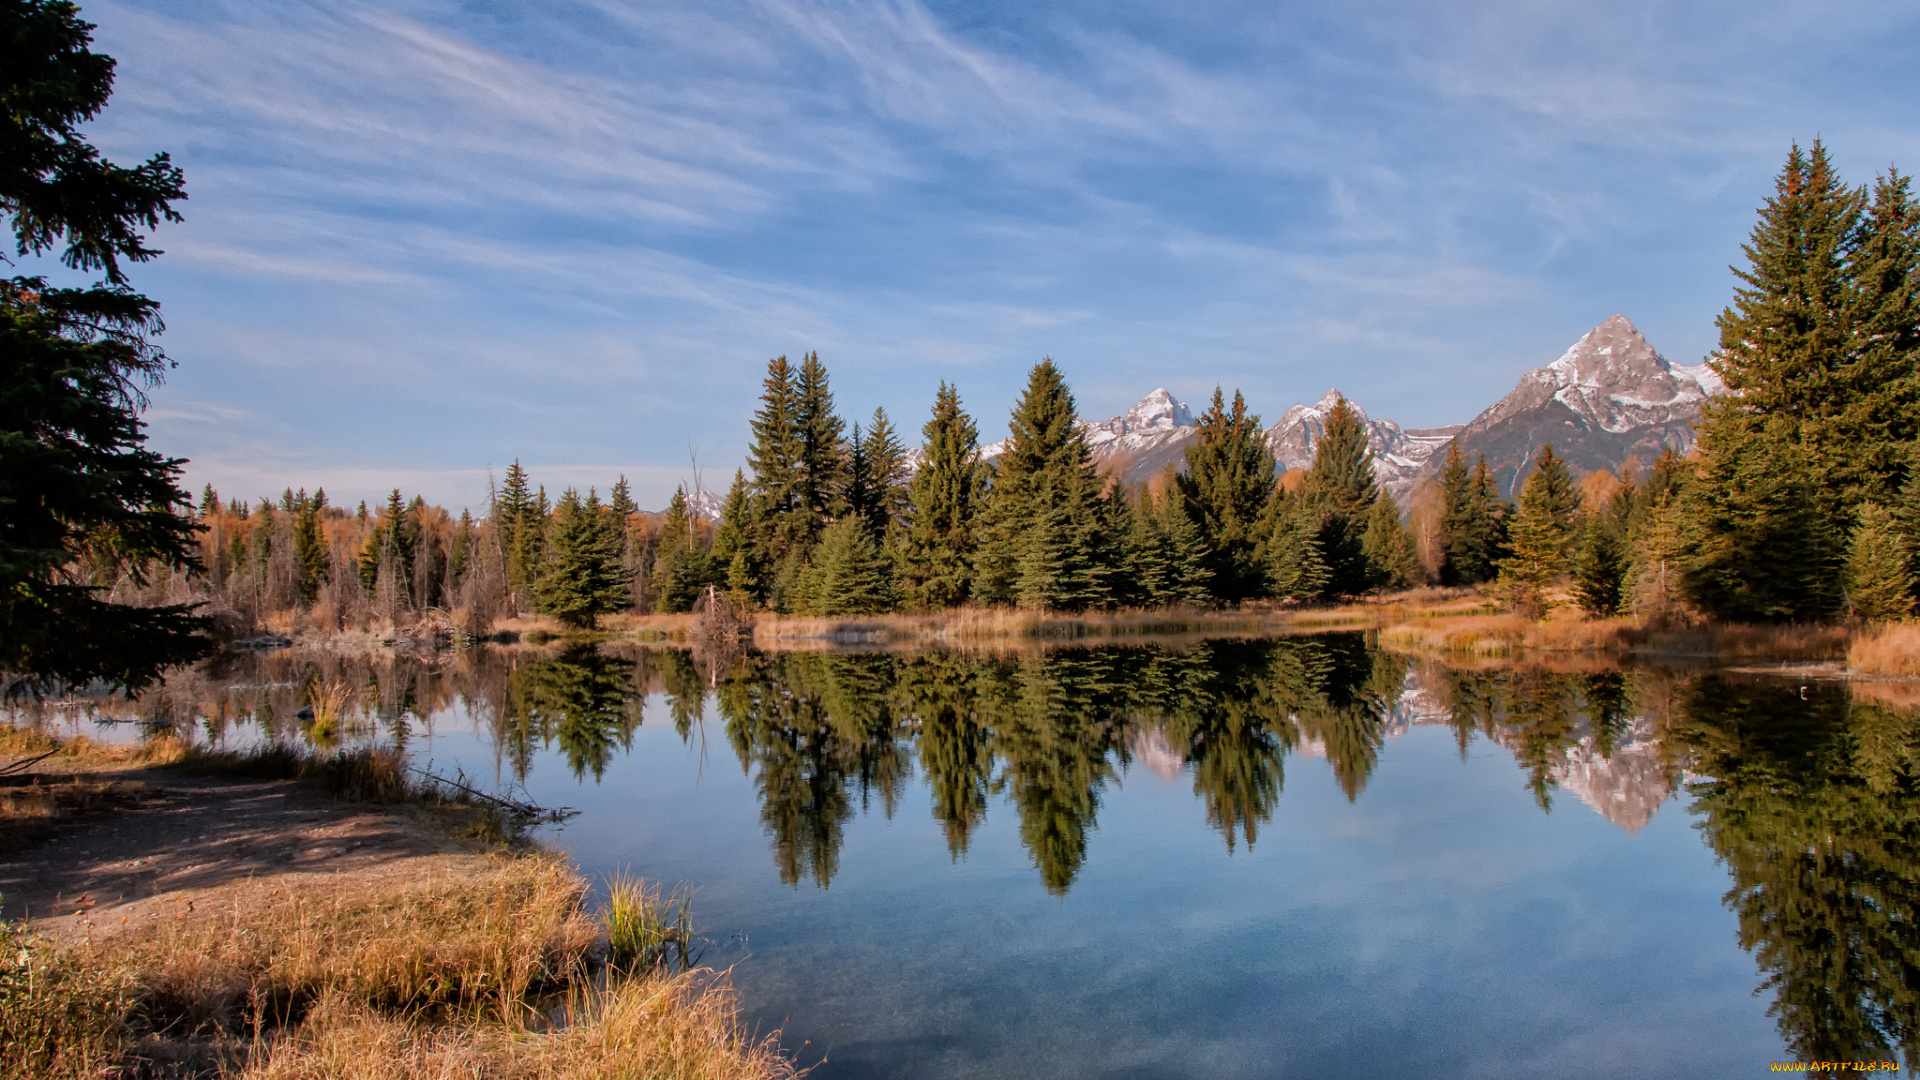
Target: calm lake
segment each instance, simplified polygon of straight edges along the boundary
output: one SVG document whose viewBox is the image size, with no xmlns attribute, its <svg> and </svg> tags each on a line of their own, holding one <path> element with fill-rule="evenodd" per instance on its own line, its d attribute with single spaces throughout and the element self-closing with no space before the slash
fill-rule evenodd
<svg viewBox="0 0 1920 1080">
<path fill-rule="evenodd" d="M 139 708 L 216 742 L 309 736 L 295 715 L 315 682 L 344 682 L 357 696 L 347 740 L 403 740 L 421 766 L 579 813 L 540 834 L 597 879 L 623 869 L 691 890 L 708 966 L 731 967 L 752 1019 L 819 1067 L 815 1077 L 1740 1077 L 1787 1058 L 1915 1061 L 1920 1002 L 1915 786 L 1920 715 L 1885 689 L 1602 664 L 1460 668 L 1379 651 L 1358 634 L 984 654 L 747 653 L 713 663 L 678 650 L 478 648 L 428 661 L 274 652 L 176 678 Z"/>
</svg>

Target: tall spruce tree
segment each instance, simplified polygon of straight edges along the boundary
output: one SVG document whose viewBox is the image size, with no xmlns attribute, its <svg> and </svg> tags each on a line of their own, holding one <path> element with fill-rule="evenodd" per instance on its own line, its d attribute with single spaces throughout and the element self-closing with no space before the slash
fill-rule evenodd
<svg viewBox="0 0 1920 1080">
<path fill-rule="evenodd" d="M 1362 553 L 1366 559 L 1372 584 L 1377 588 L 1392 589 L 1410 589 L 1422 583 L 1424 576 L 1415 547 L 1413 534 L 1403 522 L 1399 506 L 1392 496 L 1383 491 L 1376 498 L 1366 517 L 1361 540 Z"/>
<path fill-rule="evenodd" d="M 755 562 L 768 569 L 782 562 L 797 542 L 794 516 L 801 507 L 802 438 L 799 426 L 799 393 L 795 371 L 784 354 L 769 360 L 760 405 L 751 422 L 753 441 L 747 458 L 752 477 Z M 757 583 L 755 591 L 764 595 L 768 590 L 767 583 Z"/>
<path fill-rule="evenodd" d="M 621 523 L 592 490 L 584 501 L 573 488 L 566 488 L 556 506 L 550 536 L 534 588 L 537 610 L 557 618 L 566 626 L 593 629 L 599 616 L 618 610 L 627 604 L 629 577 L 621 562 Z"/>
<path fill-rule="evenodd" d="M 1379 494 L 1364 426 L 1350 403 L 1340 397 L 1328 415 L 1302 490 L 1319 518 L 1318 543 L 1328 576 L 1327 591 L 1335 595 L 1357 595 L 1371 587 L 1372 576 L 1362 544 L 1366 518 Z"/>
<path fill-rule="evenodd" d="M 865 520 L 876 537 L 884 537 L 897 525 L 904 526 L 910 515 L 909 483 L 912 473 L 905 449 L 884 410 L 877 407 L 864 434 L 856 423 L 850 446 L 846 498 L 848 512 Z"/>
<path fill-rule="evenodd" d="M 1473 585 L 1492 579 L 1501 555 L 1497 529 L 1497 494 L 1483 454 L 1471 471 L 1456 441 L 1450 443 L 1441 476 L 1442 516 L 1440 544 L 1442 549 L 1441 583 L 1453 586 Z"/>
<path fill-rule="evenodd" d="M 1842 537 L 1861 501 L 1894 501 L 1918 414 L 1910 358 L 1886 354 L 1882 342 L 1868 341 L 1858 331 L 1880 314 L 1864 307 L 1858 274 L 1867 265 L 1898 266 L 1904 226 L 1881 231 L 1878 256 L 1861 254 L 1864 194 L 1843 184 L 1818 141 L 1809 154 L 1794 145 L 1743 251 L 1749 265 L 1734 271 L 1739 281 L 1733 303 L 1719 316 L 1720 345 L 1708 360 L 1729 391 L 1709 404 L 1700 440 L 1700 468 L 1684 494 L 1696 544 L 1686 590 L 1707 613 L 1724 618 L 1781 620 L 1823 618 L 1836 610 L 1841 598 Z M 1904 219 L 1906 199 L 1895 178 L 1881 188 L 1882 212 L 1891 220 Z M 1884 279 L 1870 291 L 1894 313 L 1901 288 Z"/>
<path fill-rule="evenodd" d="M 1228 407 L 1220 388 L 1216 387 L 1208 409 L 1200 416 L 1197 432 L 1185 449 L 1186 469 L 1177 482 L 1184 511 L 1195 526 L 1206 549 L 1212 595 L 1223 602 L 1236 603 L 1262 595 L 1266 587 L 1265 568 L 1258 556 L 1260 529 L 1276 479 L 1276 462 L 1257 415 L 1249 414 L 1238 389 Z"/>
<path fill-rule="evenodd" d="M 99 580 L 123 575 L 144 585 L 155 571 L 197 571 L 195 523 L 175 509 L 192 503 L 178 483 L 182 462 L 148 450 L 139 411 L 171 362 L 151 340 L 162 330 L 158 303 L 128 288 L 125 267 L 161 254 L 146 245 L 145 232 L 180 218 L 172 204 L 186 198 L 180 172 L 163 153 L 129 169 L 102 159 L 77 129 L 100 114 L 112 92 L 115 61 L 90 50 L 92 27 L 70 3 L 13 0 L 0 15 L 0 198 L 19 256 L 40 256 L 57 249 L 66 268 L 102 276 L 92 287 L 58 288 L 41 276 L 17 276 L 0 283 L 0 680 L 9 696 L 98 681 L 128 689 L 149 685 L 166 667 L 204 656 L 212 646 L 192 605 L 137 607 L 105 600 Z M 84 560 L 99 572 L 89 577 L 79 570 Z"/>
<path fill-rule="evenodd" d="M 1886 619 L 1910 616 L 1915 608 L 1915 578 L 1910 568 L 1912 553 L 1893 513 L 1876 502 L 1861 505 L 1849 544 L 1845 569 L 1848 604 L 1854 616 L 1863 619 Z"/>
<path fill-rule="evenodd" d="M 816 548 L 808 579 L 807 610 L 812 614 L 830 617 L 879 613 L 892 610 L 895 604 L 891 565 L 862 518 L 849 516 L 828 526 Z"/>
<path fill-rule="evenodd" d="M 501 554 L 509 592 L 521 597 L 529 596 L 530 585 L 537 572 L 540 533 L 543 529 L 528 473 L 516 458 L 506 471 L 502 486 L 495 494 L 490 512 L 501 546 Z"/>
<path fill-rule="evenodd" d="M 797 490 L 800 511 L 804 516 L 804 543 L 811 545 L 829 523 L 843 513 L 847 467 L 844 425 L 835 412 L 827 370 L 814 352 L 804 357 L 798 376 L 795 425 L 799 438 L 800 457 Z"/>
<path fill-rule="evenodd" d="M 899 572 L 906 603 L 917 610 L 934 610 L 962 603 L 970 597 L 978 521 L 985 500 L 987 469 L 979 460 L 977 427 L 962 407 L 957 389 L 941 382 L 931 416 L 923 429 L 922 461 L 909 486 L 913 517 L 902 542 Z"/>
<path fill-rule="evenodd" d="M 294 548 L 296 583 L 302 604 L 310 606 L 317 600 L 320 587 L 327 580 L 330 564 L 330 556 L 321 518 L 324 498 L 305 500 L 294 519 Z"/>
<path fill-rule="evenodd" d="M 1049 607 L 1083 607 L 1108 602 L 1107 565 L 1099 502 L 1103 484 L 1094 467 L 1084 433 L 1076 422 L 1074 400 L 1056 364 L 1046 358 L 1031 370 L 1028 385 L 1011 416 L 1009 448 L 997 463 L 988 500 L 975 580 L 975 596 L 991 604 L 1026 601 Z M 1043 579 L 1057 565 L 1059 581 Z"/>
<path fill-rule="evenodd" d="M 1566 466 L 1549 444 L 1543 446 L 1533 469 L 1524 482 L 1509 538 L 1510 552 L 1500 565 L 1500 580 L 1516 610 L 1536 616 L 1544 605 L 1544 594 L 1567 570 L 1573 542 L 1579 499 Z"/>
</svg>

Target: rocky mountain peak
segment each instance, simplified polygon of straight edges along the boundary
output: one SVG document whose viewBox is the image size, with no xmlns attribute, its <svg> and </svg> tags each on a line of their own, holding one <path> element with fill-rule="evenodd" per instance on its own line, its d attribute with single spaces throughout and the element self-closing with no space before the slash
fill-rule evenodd
<svg viewBox="0 0 1920 1080">
<path fill-rule="evenodd" d="M 1187 405 L 1176 400 L 1167 388 L 1161 387 L 1152 391 L 1124 415 L 1107 422 L 1109 426 L 1117 421 L 1123 424 L 1128 432 L 1196 426 L 1192 413 Z"/>
<path fill-rule="evenodd" d="M 1552 363 L 1524 374 L 1513 391 L 1475 418 L 1459 435 L 1460 448 L 1469 458 L 1484 453 L 1506 491 L 1512 491 L 1542 443 L 1552 443 L 1577 471 L 1616 467 L 1630 454 L 1649 460 L 1667 445 L 1684 452 L 1690 448 L 1707 398 L 1721 390 L 1720 380 L 1706 367 L 1674 366 L 1648 342 L 1626 316 L 1615 314 L 1589 331 Z"/>
<path fill-rule="evenodd" d="M 1375 474 L 1385 490 L 1403 500 L 1434 453 L 1445 444 L 1459 427 L 1407 430 L 1389 420 L 1373 420 L 1356 402 L 1346 399 L 1366 430 L 1369 447 L 1373 453 Z M 1326 419 L 1344 394 L 1334 387 L 1313 405 L 1297 404 L 1286 410 L 1266 434 L 1280 465 L 1288 470 L 1310 468 L 1319 439 L 1325 434 Z"/>
</svg>

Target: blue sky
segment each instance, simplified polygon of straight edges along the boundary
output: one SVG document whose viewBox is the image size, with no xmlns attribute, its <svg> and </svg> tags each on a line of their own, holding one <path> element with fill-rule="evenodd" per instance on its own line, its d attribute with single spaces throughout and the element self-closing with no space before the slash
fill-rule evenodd
<svg viewBox="0 0 1920 1080">
<path fill-rule="evenodd" d="M 707 486 L 723 488 L 745 450 L 748 418 L 769 356 L 819 350 L 849 421 L 880 407 L 916 433 L 940 379 L 956 382 L 988 438 L 998 437 L 1029 365 L 1049 354 L 1068 372 L 1085 416 L 1112 416 L 1160 384 L 1196 405 L 1217 384 L 1240 389 L 1266 418 L 1337 385 L 1372 413 L 1415 427 L 1465 421 L 1606 316 L 1624 312 L 1674 362 L 1697 363 L 1711 347 L 1740 245 L 1791 141 L 1823 137 L 1856 183 L 1891 165 L 1920 171 L 1920 8 L 1907 0 L 1788 5 L 1739 3 L 802 3 L 795 0 L 305 3 L 156 0 L 84 5 L 100 48 L 121 60 L 115 100 L 89 134 L 118 161 L 166 149 L 185 170 L 191 199 L 135 282 L 164 303 L 175 370 L 148 415 L 157 448 L 192 459 L 187 480 L 246 497 L 317 483 L 348 503 L 398 486 L 454 506 L 483 504 L 488 473 L 519 457 L 551 489 L 631 478 L 642 505 L 662 505 L 697 451 Z"/>
</svg>

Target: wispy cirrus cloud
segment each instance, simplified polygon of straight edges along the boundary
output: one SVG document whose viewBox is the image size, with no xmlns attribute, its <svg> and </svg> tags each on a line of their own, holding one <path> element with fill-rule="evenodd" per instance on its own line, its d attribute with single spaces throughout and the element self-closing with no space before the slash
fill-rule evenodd
<svg viewBox="0 0 1920 1080">
<path fill-rule="evenodd" d="M 1371 410 L 1419 425 L 1463 419 L 1605 315 L 1625 310 L 1676 360 L 1703 352 L 1739 240 L 1789 138 L 1826 134 L 1848 168 L 1871 171 L 1916 145 L 1910 48 L 1920 33 L 1912 5 L 1872 0 L 1835 16 L 1736 5 L 1373 2 L 1330 9 L 1074 2 L 1047 7 L 868 0 L 572 0 L 540 5 L 117 0 L 88 5 L 103 47 L 122 61 L 116 98 L 94 133 L 116 158 L 169 149 L 188 171 L 188 221 L 156 238 L 170 253 L 140 279 L 166 303 L 178 373 L 156 400 L 155 435 L 195 460 L 460 470 L 515 457 L 670 469 L 693 440 L 722 468 L 740 452 L 761 366 L 774 353 L 820 349 L 850 416 L 884 403 L 911 430 L 940 378 L 957 379 L 989 431 L 999 425 L 1029 363 L 1046 353 L 1066 364 L 1089 411 L 1116 411 L 1162 382 L 1188 394 L 1236 384 L 1266 413 L 1325 390 L 1329 371 Z"/>
</svg>

